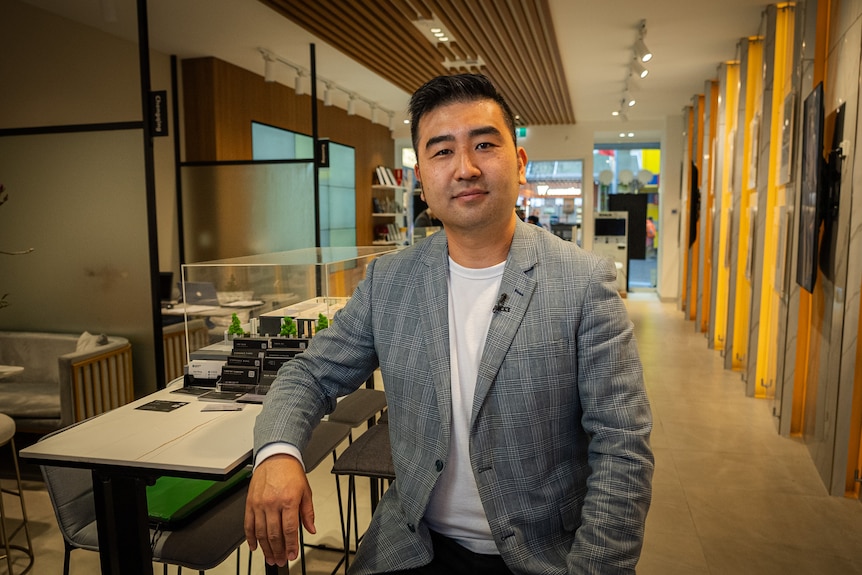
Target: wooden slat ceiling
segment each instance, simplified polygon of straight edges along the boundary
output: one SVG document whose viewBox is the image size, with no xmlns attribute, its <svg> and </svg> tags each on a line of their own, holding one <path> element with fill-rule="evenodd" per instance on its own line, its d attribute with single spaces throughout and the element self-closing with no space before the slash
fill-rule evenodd
<svg viewBox="0 0 862 575">
<path fill-rule="evenodd" d="M 481 73 L 487 75 L 503 94 L 523 125 L 574 124 L 574 116 L 547 0 L 259 0 L 306 30 L 410 94 L 432 77 L 452 73 Z M 452 35 L 452 41 L 433 45 L 412 22 L 438 19 Z"/>
</svg>

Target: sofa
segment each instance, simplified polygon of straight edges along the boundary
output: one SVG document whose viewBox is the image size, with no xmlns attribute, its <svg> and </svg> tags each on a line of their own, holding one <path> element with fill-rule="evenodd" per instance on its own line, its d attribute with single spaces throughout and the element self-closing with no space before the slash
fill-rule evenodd
<svg viewBox="0 0 862 575">
<path fill-rule="evenodd" d="M 0 331 L 0 366 L 12 366 L 23 367 L 23 371 L 0 379 L 0 411 L 14 419 L 18 431 L 30 433 L 47 433 L 128 403 L 134 399 L 131 345 L 126 338 L 101 335 L 13 331 Z"/>
</svg>

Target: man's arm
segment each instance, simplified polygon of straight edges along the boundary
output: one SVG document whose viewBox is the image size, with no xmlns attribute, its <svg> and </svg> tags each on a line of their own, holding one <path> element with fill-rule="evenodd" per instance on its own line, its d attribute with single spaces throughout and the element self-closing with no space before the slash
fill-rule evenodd
<svg viewBox="0 0 862 575">
<path fill-rule="evenodd" d="M 375 262 L 370 262 L 365 277 L 345 307 L 339 311 L 330 327 L 316 335 L 305 352 L 285 363 L 267 396 L 261 413 L 255 422 L 255 454 L 257 466 L 253 474 L 246 505 L 245 532 L 251 550 L 260 545 L 268 562 L 283 565 L 298 554 L 299 517 L 307 529 L 314 533 L 314 516 L 311 494 L 299 454 L 305 446 L 321 417 L 335 407 L 336 397 L 348 394 L 365 382 L 377 365 L 370 319 L 371 315 L 369 290 Z M 280 449 L 287 443 L 294 452 Z"/>
<path fill-rule="evenodd" d="M 254 472 L 249 486 L 244 523 L 246 538 L 251 550 L 255 550 L 259 544 L 268 563 L 282 566 L 299 555 L 298 535 L 300 518 L 305 529 L 315 534 L 312 494 L 302 463 L 291 455 L 279 454 L 269 457 L 259 464 Z"/>
<path fill-rule="evenodd" d="M 583 308 L 583 316 L 578 335 L 578 384 L 583 410 L 582 425 L 591 438 L 589 448 L 590 475 L 587 480 L 587 492 L 582 511 L 581 525 L 568 558 L 569 573 L 633 573 L 642 548 L 645 521 L 651 498 L 651 484 L 654 462 L 649 442 L 652 420 L 632 326 L 624 306 L 615 289 L 615 272 L 608 263 L 603 262 L 595 267 Z"/>
</svg>

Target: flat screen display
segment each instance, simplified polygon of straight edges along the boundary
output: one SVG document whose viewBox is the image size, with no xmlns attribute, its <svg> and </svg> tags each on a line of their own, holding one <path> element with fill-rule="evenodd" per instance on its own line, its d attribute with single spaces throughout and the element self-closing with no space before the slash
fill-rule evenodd
<svg viewBox="0 0 862 575">
<path fill-rule="evenodd" d="M 797 284 L 812 294 L 817 276 L 818 246 L 821 218 L 821 203 L 824 113 L 823 106 L 823 86 L 820 82 L 804 101 L 803 112 L 802 156 L 797 267 Z"/>
<path fill-rule="evenodd" d="M 626 218 L 595 218 L 595 236 L 626 236 Z"/>
</svg>

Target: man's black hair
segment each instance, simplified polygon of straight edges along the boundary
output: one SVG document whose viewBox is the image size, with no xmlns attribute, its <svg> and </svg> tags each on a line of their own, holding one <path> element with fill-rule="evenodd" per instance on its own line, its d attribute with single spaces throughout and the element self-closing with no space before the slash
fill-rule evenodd
<svg viewBox="0 0 862 575">
<path fill-rule="evenodd" d="M 408 107 L 411 123 L 411 137 L 414 149 L 418 151 L 418 130 L 419 122 L 423 115 L 439 107 L 454 103 L 470 102 L 480 100 L 492 100 L 500 106 L 506 123 L 515 143 L 516 139 L 514 116 L 506 101 L 486 76 L 474 74 L 461 74 L 448 76 L 439 76 L 427 82 L 412 95 Z"/>
</svg>

